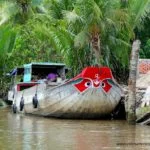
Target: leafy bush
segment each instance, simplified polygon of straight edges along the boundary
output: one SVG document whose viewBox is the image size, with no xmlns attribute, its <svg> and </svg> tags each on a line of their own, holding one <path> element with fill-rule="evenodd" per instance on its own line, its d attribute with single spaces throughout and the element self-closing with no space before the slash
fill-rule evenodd
<svg viewBox="0 0 150 150">
<path fill-rule="evenodd" d="M 140 57 L 143 58 L 149 58 L 150 60 L 150 39 L 148 39 L 145 46 L 143 47 L 144 48 L 140 50 Z"/>
</svg>

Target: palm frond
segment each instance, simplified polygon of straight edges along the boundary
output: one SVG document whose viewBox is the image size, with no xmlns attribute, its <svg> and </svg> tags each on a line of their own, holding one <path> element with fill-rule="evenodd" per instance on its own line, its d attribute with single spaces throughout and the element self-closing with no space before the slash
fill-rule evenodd
<svg viewBox="0 0 150 150">
<path fill-rule="evenodd" d="M 17 3 L 11 2 L 6 1 L 1 4 L 0 15 L 0 25 L 4 24 L 6 22 L 10 19 L 11 19 L 11 17 L 15 15 L 17 13 L 18 9 L 17 5 L 15 4 Z"/>
<path fill-rule="evenodd" d="M 128 11 L 130 16 L 131 16 L 130 22 L 131 20 L 132 29 L 135 29 L 135 27 L 141 27 L 142 22 L 142 18 L 146 16 L 148 11 L 150 11 L 149 6 L 150 8 L 150 1 L 148 0 L 141 0 L 143 1 L 139 0 L 133 0 L 129 1 Z"/>
<path fill-rule="evenodd" d="M 16 36 L 16 32 L 12 30 L 10 25 L 5 26 L 7 25 L 4 26 L 1 26 L 0 29 L 0 44 L 1 42 L 0 47 L 0 55 L 5 55 L 7 53 L 11 52 L 13 48 L 15 41 Z"/>
<path fill-rule="evenodd" d="M 74 41 L 74 46 L 80 48 L 80 49 L 84 47 L 89 41 L 89 34 L 85 31 L 80 32 L 77 36 L 76 34 Z"/>
<path fill-rule="evenodd" d="M 65 11 L 62 11 L 64 19 L 67 20 L 68 23 L 74 23 L 78 21 L 81 21 L 83 19 L 78 15 L 77 14 L 75 11 L 69 11 L 63 10 Z"/>
</svg>

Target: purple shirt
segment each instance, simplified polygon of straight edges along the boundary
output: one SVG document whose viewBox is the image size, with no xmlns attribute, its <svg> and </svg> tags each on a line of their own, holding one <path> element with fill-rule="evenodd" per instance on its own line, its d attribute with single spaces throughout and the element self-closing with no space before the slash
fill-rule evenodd
<svg viewBox="0 0 150 150">
<path fill-rule="evenodd" d="M 48 73 L 47 79 L 49 80 L 53 79 L 56 79 L 58 75 L 54 73 L 50 73 L 49 75 Z"/>
</svg>

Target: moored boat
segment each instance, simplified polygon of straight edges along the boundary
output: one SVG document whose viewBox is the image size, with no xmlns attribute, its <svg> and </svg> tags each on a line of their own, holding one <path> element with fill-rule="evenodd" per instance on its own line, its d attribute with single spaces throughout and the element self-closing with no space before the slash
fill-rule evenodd
<svg viewBox="0 0 150 150">
<path fill-rule="evenodd" d="M 84 68 L 80 74 L 73 78 L 69 80 L 65 80 L 65 69 L 66 71 L 65 65 L 61 64 L 50 64 L 45 66 L 44 64 L 38 66 L 37 64 L 25 65 L 28 67 L 23 69 L 24 75 L 23 74 L 24 79 L 23 82 L 17 83 L 13 88 L 15 92 L 11 91 L 9 95 L 14 95 L 10 98 L 13 102 L 13 109 L 14 113 L 19 112 L 49 117 L 68 118 L 98 118 L 106 116 L 111 114 L 118 104 L 121 98 L 122 94 L 122 90 L 115 81 L 112 74 L 110 68 L 106 67 L 88 67 Z M 33 82 L 31 79 L 33 72 L 34 74 L 37 70 L 38 74 L 42 73 L 44 74 L 49 72 L 58 73 L 57 81 L 50 81 L 50 82 L 46 80 Z M 41 69 L 37 68 L 40 66 Z M 61 78 L 63 75 L 63 79 Z"/>
</svg>

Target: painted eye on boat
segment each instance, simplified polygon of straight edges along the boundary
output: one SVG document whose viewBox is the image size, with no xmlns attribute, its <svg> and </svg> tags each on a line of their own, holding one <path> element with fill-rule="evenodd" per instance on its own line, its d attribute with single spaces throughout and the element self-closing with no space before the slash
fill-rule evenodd
<svg viewBox="0 0 150 150">
<path fill-rule="evenodd" d="M 101 85 L 104 89 L 105 86 L 105 83 L 103 81 Z"/>
<path fill-rule="evenodd" d="M 85 85 L 87 87 L 88 87 L 92 84 L 90 82 L 86 82 Z"/>
</svg>

